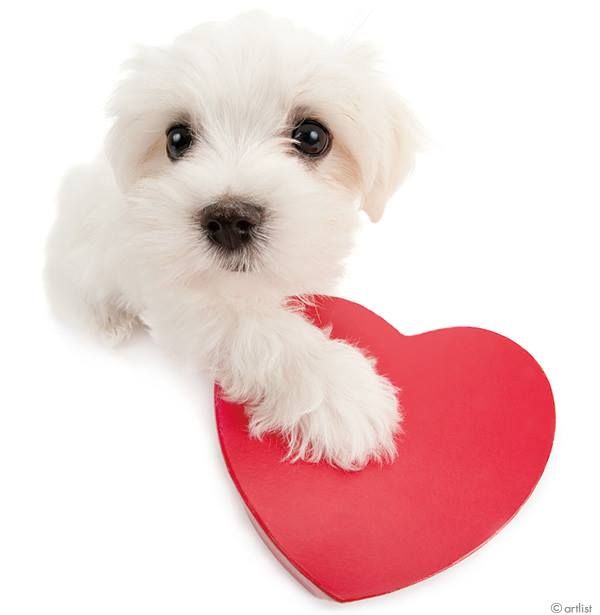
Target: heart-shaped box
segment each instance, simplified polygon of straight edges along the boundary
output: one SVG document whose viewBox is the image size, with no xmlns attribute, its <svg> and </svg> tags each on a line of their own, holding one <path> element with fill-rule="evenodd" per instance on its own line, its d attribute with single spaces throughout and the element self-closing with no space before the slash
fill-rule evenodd
<svg viewBox="0 0 600 615">
<path fill-rule="evenodd" d="M 216 420 L 222 450 L 229 471 L 256 528 L 280 561 L 313 592 L 343 602 L 375 596 L 411 585 L 451 566 L 485 543 L 512 518 L 528 498 L 540 478 L 551 450 L 555 425 L 554 405 L 550 386 L 540 366 L 524 349 L 505 337 L 483 329 L 462 327 L 444 329 L 405 337 L 384 320 L 360 305 L 337 298 L 319 296 L 305 314 L 318 327 L 331 327 L 331 336 L 353 343 L 377 359 L 378 370 L 399 387 L 405 416 L 397 461 L 387 465 L 370 464 L 359 472 L 345 472 L 323 463 L 284 462 L 285 447 L 275 435 L 259 441 L 249 438 L 243 407 L 223 400 L 216 386 Z"/>
</svg>

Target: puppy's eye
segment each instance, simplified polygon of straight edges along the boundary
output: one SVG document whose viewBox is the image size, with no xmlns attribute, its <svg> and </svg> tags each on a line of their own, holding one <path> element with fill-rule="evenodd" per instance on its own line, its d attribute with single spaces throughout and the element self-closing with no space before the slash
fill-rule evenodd
<svg viewBox="0 0 600 615">
<path fill-rule="evenodd" d="M 307 156 L 315 158 L 324 156 L 329 150 L 331 142 L 330 134 L 324 126 L 315 120 L 305 119 L 294 130 L 291 137 L 295 141 L 294 145 L 298 151 Z"/>
<path fill-rule="evenodd" d="M 194 140 L 192 131 L 189 126 L 182 124 L 176 124 L 169 128 L 167 132 L 167 143 L 166 148 L 168 157 L 173 161 L 182 157 L 191 146 Z"/>
</svg>

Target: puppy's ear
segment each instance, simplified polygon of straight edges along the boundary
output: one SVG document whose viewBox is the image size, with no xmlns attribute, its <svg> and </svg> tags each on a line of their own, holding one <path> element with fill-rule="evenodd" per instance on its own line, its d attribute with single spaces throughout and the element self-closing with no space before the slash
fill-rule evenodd
<svg viewBox="0 0 600 615">
<path fill-rule="evenodd" d="M 360 135 L 358 146 L 354 146 L 354 156 L 358 169 L 362 208 L 373 222 L 377 222 L 382 217 L 386 202 L 413 168 L 416 154 L 424 140 L 423 130 L 405 104 L 373 67 L 376 57 L 371 47 L 361 45 L 353 48 L 351 52 L 351 59 L 356 71 L 354 76 L 359 78 L 357 97 L 355 103 Z"/>
<path fill-rule="evenodd" d="M 381 115 L 375 127 L 378 132 L 375 136 L 377 143 L 374 152 L 374 168 L 368 164 L 368 172 L 362 179 L 362 207 L 373 223 L 380 220 L 383 214 L 386 203 L 396 189 L 409 173 L 413 167 L 419 140 L 415 123 L 409 112 L 399 98 L 389 91 L 384 91 L 380 97 Z"/>
<path fill-rule="evenodd" d="M 105 152 L 112 166 L 115 177 L 120 188 L 125 192 L 140 178 L 157 172 L 165 161 L 164 149 L 165 145 L 165 115 L 169 112 L 163 109 L 168 92 L 164 91 L 167 86 L 167 78 L 164 73 L 165 58 L 162 50 L 139 47 L 135 56 L 124 65 L 124 77 L 117 87 L 108 105 L 108 113 L 113 119 L 113 124 L 107 135 L 105 142 Z"/>
<path fill-rule="evenodd" d="M 116 119 L 105 140 L 105 152 L 111 164 L 116 181 L 122 191 L 127 192 L 138 179 L 149 174 L 149 166 L 159 146 L 160 136 L 149 131 L 147 123 L 138 118 L 132 117 Z"/>
</svg>

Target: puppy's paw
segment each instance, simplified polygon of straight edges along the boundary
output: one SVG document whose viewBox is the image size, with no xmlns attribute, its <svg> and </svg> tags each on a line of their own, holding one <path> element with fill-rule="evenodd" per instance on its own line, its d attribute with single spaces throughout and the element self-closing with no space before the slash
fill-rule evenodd
<svg viewBox="0 0 600 615">
<path fill-rule="evenodd" d="M 100 340 L 109 346 L 113 347 L 123 343 L 131 337 L 134 331 L 142 326 L 141 322 L 138 317 L 120 308 L 112 306 L 103 306 L 94 310 L 94 316 L 95 330 Z"/>
<path fill-rule="evenodd" d="M 376 372 L 374 364 L 357 349 L 342 342 L 332 340 L 327 343 L 325 355 L 313 365 L 297 368 L 294 374 L 289 374 L 288 391 L 268 392 L 260 404 L 249 408 L 251 435 L 258 437 L 267 432 L 277 431 L 285 437 L 289 446 L 288 459 L 292 461 L 300 459 L 312 462 L 324 461 L 347 470 L 359 470 L 370 461 L 391 461 L 396 457 L 395 434 L 399 431 L 402 418 L 395 388 L 387 379 Z"/>
</svg>

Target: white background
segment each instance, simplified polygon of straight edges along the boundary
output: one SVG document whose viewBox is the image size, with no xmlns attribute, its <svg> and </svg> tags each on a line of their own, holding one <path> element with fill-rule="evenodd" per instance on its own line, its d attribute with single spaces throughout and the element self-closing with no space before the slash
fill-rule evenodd
<svg viewBox="0 0 600 615">
<path fill-rule="evenodd" d="M 551 602 L 600 604 L 598 592 L 598 469 L 600 389 L 598 316 L 600 117 L 600 21 L 594 2 L 422 0 L 368 5 L 361 2 L 218 2 L 214 10 L 198 0 L 71 2 L 54 1 L 5 5 L 0 16 L 2 136 L 0 174 L 1 377 L 0 392 L 0 613 L 7 615 L 254 613 L 537 614 L 549 613 Z M 484 548 L 447 572 L 395 594 L 344 606 L 315 599 L 282 569 L 251 528 L 221 461 L 213 423 L 209 382 L 186 378 L 143 338 L 116 352 L 100 348 L 54 322 L 48 313 L 41 283 L 44 239 L 53 216 L 54 193 L 67 166 L 93 158 L 106 127 L 102 108 L 133 42 L 161 43 L 198 22 L 255 7 L 267 8 L 333 36 L 357 30 L 360 38 L 374 41 L 382 51 L 386 70 L 431 134 L 430 150 L 420 157 L 414 175 L 391 201 L 383 223 L 366 227 L 339 294 L 366 304 L 407 334 L 460 323 L 481 326 L 507 334 L 530 350 L 546 370 L 556 395 L 558 422 L 554 451 L 540 485 L 516 519 Z"/>
</svg>

